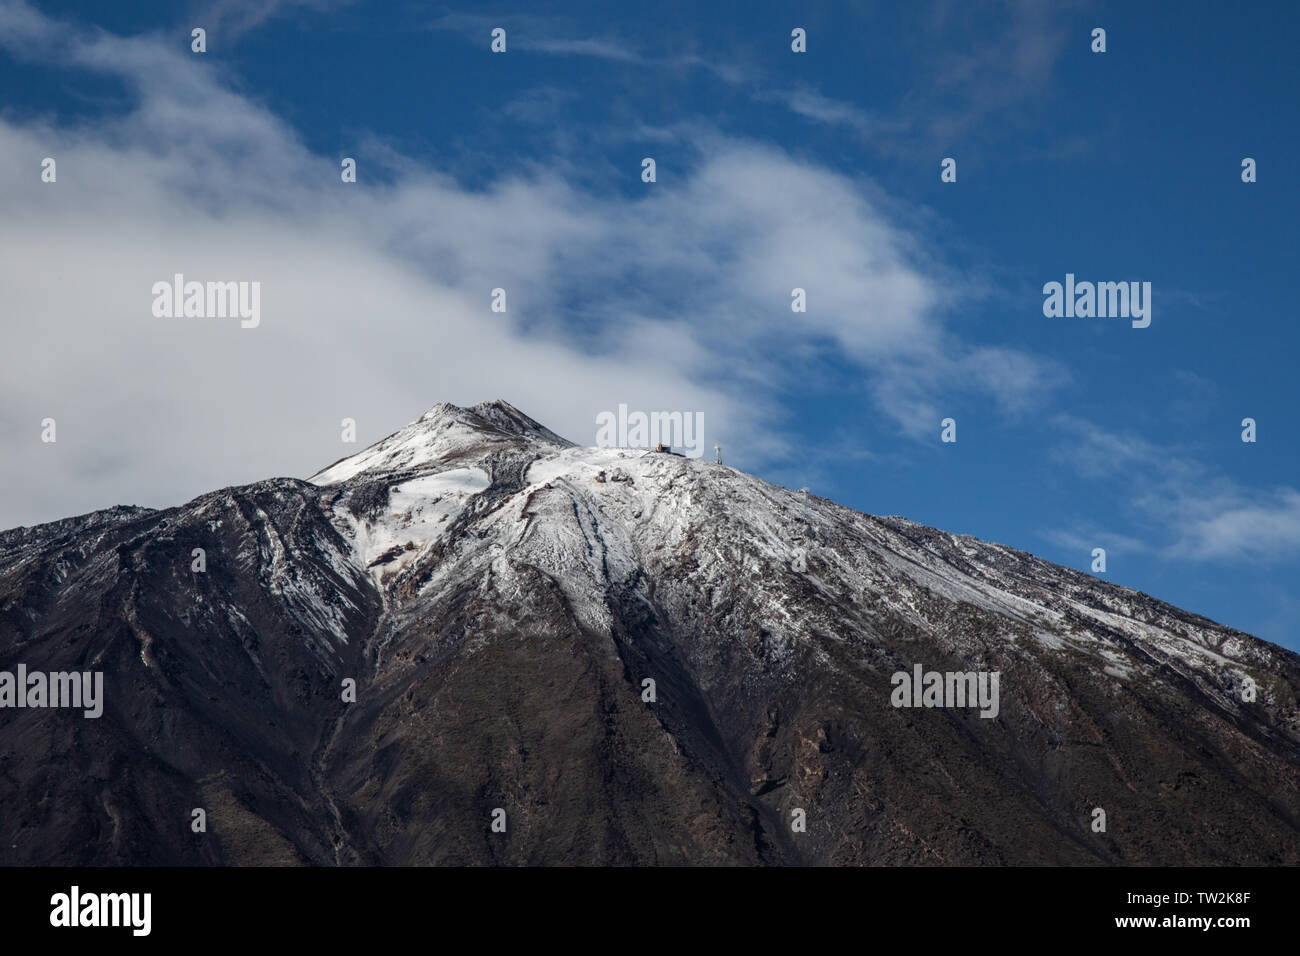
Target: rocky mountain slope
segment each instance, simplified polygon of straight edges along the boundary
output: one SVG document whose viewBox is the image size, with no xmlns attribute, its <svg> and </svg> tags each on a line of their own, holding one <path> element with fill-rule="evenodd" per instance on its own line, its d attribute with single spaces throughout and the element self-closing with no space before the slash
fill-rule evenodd
<svg viewBox="0 0 1300 956">
<path fill-rule="evenodd" d="M 103 717 L 50 708 L 0 709 L 0 862 L 39 864 L 1300 864 L 1300 656 L 1138 593 L 1012 549 L 890 518 L 871 517 L 713 463 L 636 450 L 575 447 L 502 401 L 462 409 L 443 403 L 392 436 L 306 480 L 276 479 L 211 493 L 175 509 L 120 508 L 0 534 L 0 670 L 103 671 Z M 969 707 L 895 707 L 893 674 L 924 671 L 999 673 L 997 716 Z"/>
</svg>

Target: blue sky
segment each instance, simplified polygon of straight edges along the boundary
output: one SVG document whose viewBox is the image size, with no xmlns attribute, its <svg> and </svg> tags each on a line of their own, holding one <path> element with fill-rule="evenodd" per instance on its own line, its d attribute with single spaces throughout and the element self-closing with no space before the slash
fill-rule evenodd
<svg viewBox="0 0 1300 956">
<path fill-rule="evenodd" d="M 1295 365 L 1300 339 L 1290 308 L 1297 193 L 1287 162 L 1297 153 L 1295 5 L 965 3 L 435 6 L 332 2 L 101 5 L 0 2 L 0 189 L 7 354 L 0 360 L 5 528 L 126 502 L 163 507 L 219 486 L 280 474 L 305 475 L 340 456 L 338 420 L 354 416 L 363 444 L 394 430 L 436 402 L 505 398 L 577 442 L 594 443 L 594 416 L 615 407 L 700 411 L 729 463 L 846 504 L 1008 544 L 1086 571 L 1094 547 L 1107 549 L 1106 578 L 1300 650 L 1300 488 Z M 203 323 L 159 326 L 143 289 L 175 273 L 262 281 L 265 319 L 256 331 Z M 1153 323 L 1043 316 L 1043 285 L 1070 272 L 1082 280 L 1151 282 Z M 58 448 L 33 440 L 45 415 L 59 420 Z M 507 315 L 487 310 L 492 287 L 508 289 Z M 341 157 L 357 158 L 358 183 L 340 183 Z M 58 159 L 58 183 L 39 182 L 44 156 Z M 807 288 L 808 313 L 789 311 L 793 286 Z M 208 53 L 189 51 L 193 26 L 208 30 Z M 490 30 L 507 30 L 507 53 L 490 53 Z M 940 182 L 942 158 L 957 159 L 957 183 Z M 957 420 L 957 442 L 940 442 L 940 419 Z M 1258 161 L 1258 182 L 1241 182 L 1242 157 Z M 1107 30 L 1107 53 L 1090 52 L 1092 28 Z M 792 28 L 807 30 L 807 53 L 790 51 Z M 1244 417 L 1258 421 L 1258 442 L 1240 441 Z M 640 181 L 645 156 L 656 158 L 657 183 Z"/>
</svg>

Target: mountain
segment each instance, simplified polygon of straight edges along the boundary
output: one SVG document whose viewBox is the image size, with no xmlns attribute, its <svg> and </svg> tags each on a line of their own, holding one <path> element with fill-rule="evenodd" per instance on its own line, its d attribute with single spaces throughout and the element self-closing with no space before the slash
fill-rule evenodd
<svg viewBox="0 0 1300 956">
<path fill-rule="evenodd" d="M 641 450 L 576 447 L 500 400 L 464 409 L 442 403 L 395 434 L 305 480 L 280 478 L 223 490 L 165 510 L 123 507 L 0 534 L 0 671 L 103 672 L 103 716 L 50 707 L 0 709 L 0 864 L 1300 864 L 1300 656 L 1142 594 L 1010 548 L 888 517 L 872 517 L 714 463 Z M 997 708 L 895 706 L 916 671 L 997 676 Z"/>
</svg>

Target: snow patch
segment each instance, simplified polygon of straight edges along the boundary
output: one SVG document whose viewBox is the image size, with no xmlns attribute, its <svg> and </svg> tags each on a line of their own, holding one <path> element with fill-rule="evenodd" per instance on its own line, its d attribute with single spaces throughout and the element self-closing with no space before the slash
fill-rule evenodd
<svg viewBox="0 0 1300 956">
<path fill-rule="evenodd" d="M 376 519 L 356 520 L 346 508 L 347 495 L 342 496 L 335 506 L 335 513 L 345 522 L 344 533 L 351 539 L 360 563 L 369 570 L 377 582 L 382 576 L 402 569 L 445 532 L 470 499 L 486 490 L 491 483 L 488 474 L 480 468 L 459 468 L 407 480 L 390 488 L 387 509 Z"/>
</svg>

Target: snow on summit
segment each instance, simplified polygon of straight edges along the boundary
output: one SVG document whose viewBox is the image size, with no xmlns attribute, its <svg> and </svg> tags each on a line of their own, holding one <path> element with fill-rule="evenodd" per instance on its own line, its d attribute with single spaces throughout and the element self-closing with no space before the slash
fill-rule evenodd
<svg viewBox="0 0 1300 956">
<path fill-rule="evenodd" d="M 500 400 L 478 404 L 468 409 L 441 402 L 402 429 L 350 457 L 340 460 L 307 479 L 317 485 L 335 485 L 363 475 L 374 475 L 428 469 L 463 456 L 488 453 L 500 447 L 510 445 L 521 439 L 567 447 L 570 443 L 504 402 Z"/>
</svg>

